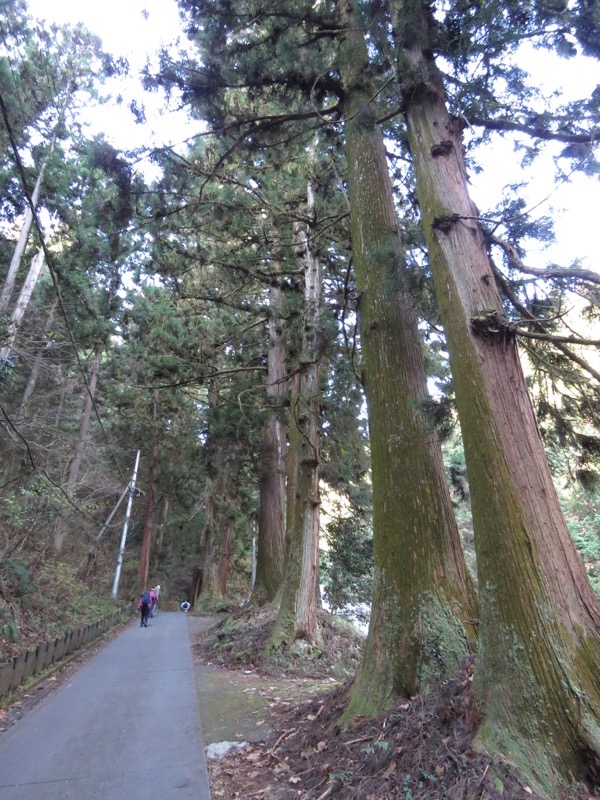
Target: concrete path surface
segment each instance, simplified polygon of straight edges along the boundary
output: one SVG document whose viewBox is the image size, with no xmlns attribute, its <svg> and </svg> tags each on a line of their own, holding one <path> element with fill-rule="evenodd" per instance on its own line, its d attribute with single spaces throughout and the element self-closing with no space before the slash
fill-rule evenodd
<svg viewBox="0 0 600 800">
<path fill-rule="evenodd" d="M 0 738 L 0 800 L 177 800 L 210 800 L 204 749 L 197 708 L 194 676 L 186 614 L 161 612 L 142 629 L 136 621 L 77 672 L 71 680 L 29 712 Z"/>
</svg>

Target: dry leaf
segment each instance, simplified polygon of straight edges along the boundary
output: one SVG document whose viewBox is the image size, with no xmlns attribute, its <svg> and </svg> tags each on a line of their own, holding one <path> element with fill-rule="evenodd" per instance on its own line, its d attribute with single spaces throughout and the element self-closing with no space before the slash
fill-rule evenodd
<svg viewBox="0 0 600 800">
<path fill-rule="evenodd" d="M 524 791 L 528 793 L 529 794 L 533 794 L 533 793 L 532 789 L 528 786 L 524 786 Z"/>
<path fill-rule="evenodd" d="M 324 741 L 320 741 L 317 745 L 317 751 L 320 752 L 327 748 L 327 743 Z"/>
<path fill-rule="evenodd" d="M 440 778 L 444 776 L 445 772 L 444 767 L 440 765 L 437 765 L 434 770 L 436 775 Z"/>
<path fill-rule="evenodd" d="M 383 775 L 384 778 L 388 777 L 394 773 L 395 773 L 396 769 L 396 763 L 397 762 L 393 761 L 388 766 Z"/>
<path fill-rule="evenodd" d="M 293 776 L 289 778 L 289 782 L 292 784 L 296 784 L 300 782 L 301 778 L 297 776 Z"/>
</svg>

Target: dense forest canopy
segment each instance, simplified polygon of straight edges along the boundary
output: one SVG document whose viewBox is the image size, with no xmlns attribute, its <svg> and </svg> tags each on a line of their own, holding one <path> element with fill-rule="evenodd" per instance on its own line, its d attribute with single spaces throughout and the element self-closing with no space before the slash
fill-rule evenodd
<svg viewBox="0 0 600 800">
<path fill-rule="evenodd" d="M 129 75 L 127 61 L 104 52 L 101 41 L 81 25 L 41 23 L 22 0 L 11 0 L 0 8 L 0 327 L 0 414 L 1 468 L 0 627 L 14 645 L 25 622 L 26 594 L 55 567 L 100 594 L 109 594 L 125 507 L 105 522 L 126 493 L 136 491 L 119 596 L 132 597 L 152 580 L 199 609 L 251 600 L 274 603 L 279 612 L 265 658 L 301 640 L 319 646 L 321 596 L 337 611 L 371 617 L 363 660 L 349 693 L 342 724 L 439 685 L 475 652 L 480 746 L 513 761 L 550 797 L 576 779 L 594 785 L 600 773 L 600 609 L 596 592 L 600 586 L 599 274 L 574 235 L 557 247 L 549 198 L 575 183 L 584 193 L 598 175 L 600 8 L 595 0 L 560 3 L 286 0 L 270 10 L 255 0 L 178 0 L 183 38 L 155 53 L 143 69 L 131 112 L 140 129 L 140 147 L 121 149 L 112 131 L 90 133 L 85 108 L 111 103 L 107 88 Z M 144 104 L 151 101 L 186 112 L 194 134 L 176 147 L 144 142 Z M 545 82 L 538 71 L 547 61 L 580 69 L 581 81 Z M 142 453 L 136 488 L 130 478 L 137 451 Z"/>
</svg>

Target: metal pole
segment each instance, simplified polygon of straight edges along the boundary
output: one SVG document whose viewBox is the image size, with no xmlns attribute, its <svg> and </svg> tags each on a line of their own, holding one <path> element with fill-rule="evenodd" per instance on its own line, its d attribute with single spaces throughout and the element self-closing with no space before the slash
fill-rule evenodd
<svg viewBox="0 0 600 800">
<path fill-rule="evenodd" d="M 256 533 L 254 529 L 254 523 L 253 526 L 252 545 L 251 568 L 251 593 L 253 591 L 256 579 L 257 563 L 256 537 Z"/>
<path fill-rule="evenodd" d="M 117 599 L 119 582 L 124 556 L 128 525 L 131 511 L 137 473 L 140 457 L 140 451 L 138 450 L 135 463 L 132 479 L 129 485 L 129 496 L 125 516 L 120 545 L 117 562 L 116 570 L 112 590 L 112 598 Z"/>
<path fill-rule="evenodd" d="M 130 490 L 130 485 L 128 485 L 123 492 L 110 514 L 106 521 L 101 528 L 99 532 L 96 536 L 94 540 L 97 544 L 103 536 L 112 519 L 119 507 L 125 497 Z"/>
</svg>

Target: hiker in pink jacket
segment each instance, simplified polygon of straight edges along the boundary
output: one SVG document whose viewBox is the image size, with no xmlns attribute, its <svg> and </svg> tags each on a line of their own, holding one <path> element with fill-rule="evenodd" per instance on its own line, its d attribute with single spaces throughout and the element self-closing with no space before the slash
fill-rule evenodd
<svg viewBox="0 0 600 800">
<path fill-rule="evenodd" d="M 151 589 L 149 592 L 150 598 L 150 612 L 149 616 L 152 618 L 155 616 L 157 607 L 158 598 L 155 589 Z"/>
</svg>

